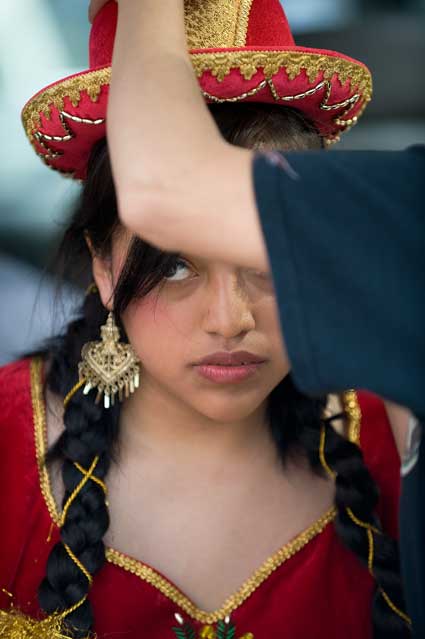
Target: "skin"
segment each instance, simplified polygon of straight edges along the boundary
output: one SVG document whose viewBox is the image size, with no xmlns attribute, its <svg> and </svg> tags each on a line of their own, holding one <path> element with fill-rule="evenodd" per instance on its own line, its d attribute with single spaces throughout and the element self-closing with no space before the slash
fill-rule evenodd
<svg viewBox="0 0 425 639">
<path fill-rule="evenodd" d="M 292 460 L 283 469 L 268 431 L 264 412 L 268 394 L 289 371 L 289 362 L 281 339 L 275 297 L 268 277 L 217 262 L 195 260 L 192 256 L 185 256 L 190 266 L 180 265 L 160 292 L 158 287 L 145 298 L 130 305 L 122 319 L 130 340 L 142 362 L 140 389 L 124 403 L 121 411 L 119 464 L 112 466 L 108 476 L 108 496 L 111 525 L 104 540 L 106 544 L 154 567 L 180 588 L 199 608 L 209 611 L 219 608 L 268 557 L 315 521 L 333 505 L 334 482 L 314 476 L 303 459 Z M 187 364 L 209 353 L 226 348 L 234 350 L 245 349 L 268 358 L 257 379 L 234 386 L 217 386 L 198 377 Z M 111 257 L 105 259 L 93 252 L 93 275 L 106 308 L 113 308 L 113 291 L 124 262 L 131 236 L 128 231 L 122 230 L 114 237 Z M 49 396 L 48 429 L 49 444 L 53 443 L 63 429 L 60 400 Z M 50 470 L 56 502 L 61 503 L 63 489 L 57 467 Z"/>
</svg>

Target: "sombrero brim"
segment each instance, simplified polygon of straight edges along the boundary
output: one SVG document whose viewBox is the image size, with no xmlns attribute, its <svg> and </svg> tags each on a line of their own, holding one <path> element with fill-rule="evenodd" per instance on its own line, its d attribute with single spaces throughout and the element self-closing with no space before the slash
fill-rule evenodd
<svg viewBox="0 0 425 639">
<path fill-rule="evenodd" d="M 308 117 L 328 143 L 338 140 L 341 133 L 355 124 L 372 96 L 372 77 L 366 66 L 350 57 L 331 51 L 299 47 L 279 47 L 275 48 L 243 47 L 244 48 L 191 50 L 190 56 L 206 102 L 216 103 L 249 101 L 292 105 Z M 77 179 L 85 179 L 88 159 L 93 146 L 106 132 L 105 123 L 111 70 L 110 66 L 103 66 L 69 76 L 44 88 L 28 101 L 21 112 L 26 133 L 36 152 L 50 167 Z"/>
</svg>

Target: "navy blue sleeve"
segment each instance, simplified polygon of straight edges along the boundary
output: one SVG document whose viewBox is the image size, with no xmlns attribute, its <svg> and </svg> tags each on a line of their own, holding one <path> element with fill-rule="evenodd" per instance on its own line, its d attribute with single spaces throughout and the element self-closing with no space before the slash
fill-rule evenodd
<svg viewBox="0 0 425 639">
<path fill-rule="evenodd" d="M 292 365 L 294 379 L 302 391 L 313 395 L 351 388 L 367 388 L 410 408 L 419 415 L 425 415 L 425 246 L 424 209 L 425 147 L 418 146 L 402 152 L 313 152 L 257 155 L 253 169 L 257 205 L 272 269 L 282 328 Z"/>
</svg>

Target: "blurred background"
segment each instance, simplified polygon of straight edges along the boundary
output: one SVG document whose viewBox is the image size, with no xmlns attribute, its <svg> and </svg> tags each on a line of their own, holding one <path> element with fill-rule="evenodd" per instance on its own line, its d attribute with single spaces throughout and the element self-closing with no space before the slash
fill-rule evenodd
<svg viewBox="0 0 425 639">
<path fill-rule="evenodd" d="M 35 155 L 25 137 L 20 121 L 20 111 L 26 100 L 41 88 L 58 79 L 87 67 L 87 46 L 89 27 L 87 19 L 88 0 L 12 0 L 1 0 L 0 19 L 0 110 L 2 143 L 0 151 L 0 364 L 10 361 L 21 352 L 34 348 L 43 338 L 58 330 L 68 320 L 80 298 L 80 292 L 68 287 L 58 306 L 55 283 L 49 272 L 49 265 L 69 211 L 80 187 L 45 167 Z M 282 0 L 298 45 L 341 51 L 366 63 L 374 75 L 374 98 L 358 126 L 345 136 L 338 149 L 401 149 L 415 143 L 425 143 L 425 0 Z"/>
</svg>

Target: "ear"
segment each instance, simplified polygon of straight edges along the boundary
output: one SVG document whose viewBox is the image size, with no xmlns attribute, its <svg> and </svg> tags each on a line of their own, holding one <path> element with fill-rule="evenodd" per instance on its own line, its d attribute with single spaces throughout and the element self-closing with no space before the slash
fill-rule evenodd
<svg viewBox="0 0 425 639">
<path fill-rule="evenodd" d="M 114 288 L 113 284 L 111 259 L 100 255 L 94 248 L 90 238 L 86 232 L 85 237 L 92 259 L 92 273 L 103 304 L 108 310 L 113 310 L 113 299 Z"/>
</svg>

